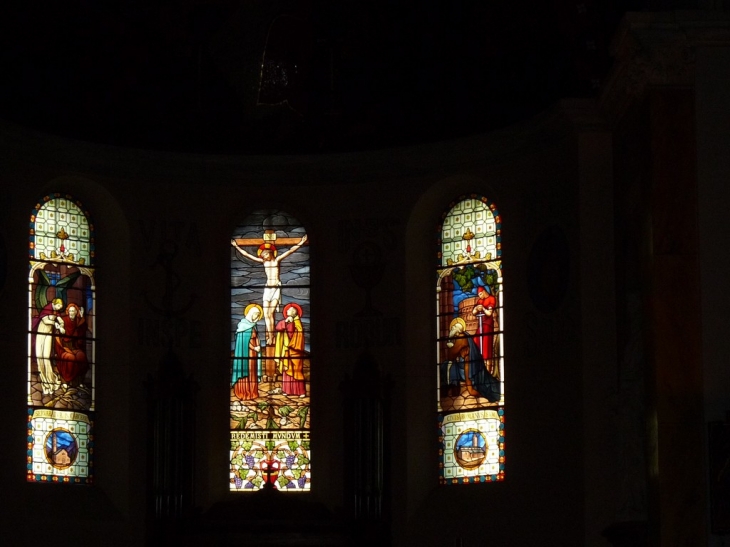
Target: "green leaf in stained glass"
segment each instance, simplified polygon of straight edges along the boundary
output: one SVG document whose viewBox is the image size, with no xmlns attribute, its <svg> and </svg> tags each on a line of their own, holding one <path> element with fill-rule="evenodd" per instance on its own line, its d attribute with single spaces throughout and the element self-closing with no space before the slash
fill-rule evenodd
<svg viewBox="0 0 730 547">
<path fill-rule="evenodd" d="M 470 292 L 473 288 L 473 280 L 476 275 L 476 271 L 471 265 L 469 266 L 455 269 L 452 273 L 452 277 L 454 280 L 464 292 Z"/>
<path fill-rule="evenodd" d="M 455 201 L 442 217 L 443 221 L 439 226 L 438 246 L 437 289 L 436 323 L 438 366 L 438 410 L 443 419 L 438 437 L 439 472 L 441 484 L 466 484 L 504 480 L 501 468 L 497 477 L 494 462 L 489 463 L 487 471 L 480 465 L 468 465 L 481 462 L 487 453 L 493 453 L 502 442 L 502 437 L 488 436 L 500 425 L 496 410 L 489 409 L 477 396 L 467 406 L 453 396 L 462 392 L 466 382 L 452 365 L 456 363 L 463 368 L 468 362 L 470 374 L 478 373 L 489 380 L 493 387 L 493 394 L 502 403 L 503 334 L 504 326 L 502 311 L 503 304 L 501 250 L 501 218 L 494 204 L 475 193 Z M 457 355 L 450 350 L 461 336 L 467 338 L 474 347 L 468 347 L 469 356 Z M 477 291 L 478 287 L 485 287 L 489 296 L 485 297 Z M 462 332 L 452 328 L 458 319 Z M 500 465 L 505 452 L 499 451 Z M 466 428 L 462 434 L 454 433 L 460 428 Z"/>
<path fill-rule="evenodd" d="M 286 287 L 279 296 L 283 310 L 276 310 L 276 321 L 287 316 L 287 306 L 296 311 L 302 323 L 302 350 L 309 352 L 308 328 L 309 316 L 309 249 L 305 230 L 293 216 L 276 209 L 263 209 L 252 212 L 235 230 L 231 239 L 231 295 L 232 325 L 235 329 L 246 316 L 246 311 L 255 305 L 259 308 L 259 320 L 255 321 L 259 339 L 270 338 L 270 322 L 262 317 L 261 305 L 269 299 L 262 283 L 274 276 Z M 285 490 L 295 490 L 291 473 L 283 471 L 288 467 L 284 461 L 296 462 L 297 452 L 301 452 L 299 439 L 271 439 L 273 433 L 288 428 L 307 429 L 308 411 L 301 400 L 295 400 L 282 392 L 281 380 L 273 380 L 269 395 L 261 393 L 261 397 L 231 409 L 231 424 L 241 421 L 239 429 L 257 430 L 253 444 L 257 449 L 257 461 L 260 465 L 265 460 L 278 460 L 281 466 L 276 486 Z M 260 351 L 260 371 L 271 368 L 266 366 L 266 360 L 272 358 L 271 352 Z M 234 334 L 231 341 L 234 354 L 239 351 Z M 264 477 L 261 485 L 266 482 L 266 475 L 259 470 L 256 475 Z M 251 461 L 252 448 L 244 455 Z M 245 492 L 239 485 L 235 490 Z M 262 261 L 266 261 L 265 267 L 261 267 Z"/>
<path fill-rule="evenodd" d="M 51 285 L 51 283 L 46 272 L 41 269 L 38 272 L 38 280 L 39 282 L 34 293 L 36 310 L 42 310 L 48 303 L 47 293 L 48 289 Z"/>
<path fill-rule="evenodd" d="M 305 424 L 309 408 L 308 406 L 304 406 L 299 409 L 298 414 L 300 418 L 300 427 L 304 428 L 304 424 Z"/>
</svg>

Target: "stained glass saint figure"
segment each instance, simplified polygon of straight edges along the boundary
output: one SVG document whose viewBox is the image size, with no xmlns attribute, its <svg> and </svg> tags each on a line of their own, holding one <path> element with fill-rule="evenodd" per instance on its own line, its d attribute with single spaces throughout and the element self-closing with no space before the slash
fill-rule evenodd
<svg viewBox="0 0 730 547">
<path fill-rule="evenodd" d="M 277 210 L 261 210 L 253 213 L 238 226 L 231 240 L 231 374 L 230 415 L 231 437 L 230 460 L 230 491 L 253 491 L 265 488 L 294 492 L 308 491 L 311 487 L 310 448 L 310 318 L 308 237 L 300 223 L 288 213 Z"/>
<path fill-rule="evenodd" d="M 30 221 L 28 296 L 28 438 L 27 479 L 33 482 L 56 482 L 89 483 L 93 476 L 93 412 L 95 408 L 95 345 L 96 331 L 94 226 L 81 203 L 66 195 L 52 194 L 42 199 L 32 210 Z"/>
<path fill-rule="evenodd" d="M 502 270 L 501 219 L 495 205 L 484 197 L 472 195 L 456 201 L 444 215 L 439 230 L 436 279 L 437 329 L 437 407 L 440 432 L 440 482 L 445 485 L 504 480 L 504 296 Z"/>
</svg>

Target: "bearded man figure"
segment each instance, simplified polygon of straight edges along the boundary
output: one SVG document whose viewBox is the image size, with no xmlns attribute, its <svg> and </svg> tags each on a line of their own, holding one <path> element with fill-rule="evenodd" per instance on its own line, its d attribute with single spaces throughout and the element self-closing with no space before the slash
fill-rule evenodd
<svg viewBox="0 0 730 547">
<path fill-rule="evenodd" d="M 480 350 L 477 346 L 473 337 L 466 333 L 466 322 L 461 318 L 455 318 L 450 325 L 449 340 L 447 344 L 447 379 L 449 387 L 449 396 L 454 397 L 461 395 L 462 384 L 466 387 L 466 391 L 469 396 L 477 398 L 481 397 L 492 403 L 499 401 L 501 395 L 500 382 L 487 369 Z"/>
<path fill-rule="evenodd" d="M 263 294 L 263 312 L 266 328 L 266 345 L 271 347 L 275 342 L 275 332 L 274 328 L 275 314 L 281 302 L 281 294 L 280 263 L 286 258 L 303 246 L 308 239 L 305 234 L 298 243 L 279 255 L 275 245 L 267 242 L 259 246 L 258 256 L 254 256 L 238 245 L 235 239 L 231 240 L 232 245 L 240 255 L 252 261 L 263 265 L 266 277 L 266 284 Z"/>
<path fill-rule="evenodd" d="M 62 325 L 57 329 L 60 334 L 55 337 L 56 365 L 63 382 L 62 387 L 66 388 L 70 385 L 78 384 L 83 388 L 83 379 L 89 367 L 85 350 L 86 340 L 87 324 L 83 308 L 71 302 L 66 308 L 66 314 L 61 317 Z"/>
</svg>

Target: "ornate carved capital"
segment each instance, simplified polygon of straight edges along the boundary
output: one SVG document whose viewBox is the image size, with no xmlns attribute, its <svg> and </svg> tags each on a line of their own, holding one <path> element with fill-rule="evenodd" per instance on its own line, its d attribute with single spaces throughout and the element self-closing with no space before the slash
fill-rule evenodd
<svg viewBox="0 0 730 547">
<path fill-rule="evenodd" d="M 650 87 L 659 86 L 690 87 L 694 85 L 696 51 L 697 47 L 716 46 L 730 46 L 730 16 L 713 12 L 676 11 L 671 12 L 627 13 L 615 37 L 611 48 L 615 62 L 604 88 L 600 101 L 603 109 L 612 119 L 616 119 Z"/>
</svg>

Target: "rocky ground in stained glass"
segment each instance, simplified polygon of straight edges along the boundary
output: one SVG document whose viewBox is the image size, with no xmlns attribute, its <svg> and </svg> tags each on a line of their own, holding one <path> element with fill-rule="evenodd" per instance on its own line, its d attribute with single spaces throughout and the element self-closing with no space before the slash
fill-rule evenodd
<svg viewBox="0 0 730 547">
<path fill-rule="evenodd" d="M 440 406 L 442 411 L 464 410 L 484 408 L 496 407 L 504 403 L 503 399 L 499 402 L 490 403 L 486 398 L 480 397 L 475 397 L 469 394 L 465 385 L 460 386 L 460 391 L 459 395 L 453 397 L 443 396 L 440 401 Z"/>
<path fill-rule="evenodd" d="M 261 382 L 258 387 L 260 397 L 255 399 L 243 401 L 237 398 L 231 389 L 231 430 L 298 429 L 308 429 L 310 424 L 309 407 L 309 397 L 294 397 L 281 393 L 281 382 Z"/>
<path fill-rule="evenodd" d="M 31 381 L 30 388 L 30 398 L 34 406 L 43 406 L 49 408 L 76 410 L 89 410 L 91 401 L 91 392 L 89 387 L 84 384 L 77 386 L 61 387 L 52 394 L 43 394 L 40 388 L 41 384 L 37 379 L 37 374 L 33 373 L 36 381 Z"/>
</svg>

